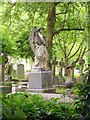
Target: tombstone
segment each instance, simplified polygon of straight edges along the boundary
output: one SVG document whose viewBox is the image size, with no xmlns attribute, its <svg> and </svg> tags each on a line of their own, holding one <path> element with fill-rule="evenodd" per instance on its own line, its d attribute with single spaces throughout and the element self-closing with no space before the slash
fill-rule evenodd
<svg viewBox="0 0 90 120">
<path fill-rule="evenodd" d="M 17 79 L 17 70 L 13 69 L 12 72 L 12 79 Z"/>
<path fill-rule="evenodd" d="M 73 79 L 74 77 L 74 72 L 75 62 L 73 60 L 72 62 L 66 69 L 67 76 Z"/>
<path fill-rule="evenodd" d="M 1 64 L 0 67 L 1 71 L 1 75 L 0 78 L 3 83 L 5 80 L 5 64 Z"/>
<path fill-rule="evenodd" d="M 13 68 L 12 62 L 8 67 L 8 75 L 11 76 Z"/>
<path fill-rule="evenodd" d="M 71 77 L 71 67 L 67 67 L 69 68 L 66 68 L 66 75 L 67 77 Z"/>
<path fill-rule="evenodd" d="M 0 64 L 0 83 L 2 80 L 2 64 Z"/>
<path fill-rule="evenodd" d="M 13 67 L 12 63 L 8 63 L 6 67 L 6 77 L 7 75 L 6 81 L 11 81 L 12 79 L 12 73 Z"/>
<path fill-rule="evenodd" d="M 40 67 L 38 70 L 30 72 L 29 75 L 29 87 L 28 91 L 31 92 L 36 92 L 47 93 L 51 93 L 55 92 L 55 90 L 52 85 L 53 83 L 52 76 L 52 72 L 50 71 L 42 70 Z"/>
<path fill-rule="evenodd" d="M 1 73 L 2 73 L 1 78 L 3 83 L 5 79 L 5 67 L 8 62 L 8 58 L 6 53 L 3 53 L 2 56 L 2 66 L 1 64 L 2 68 Z"/>
<path fill-rule="evenodd" d="M 12 93 L 15 92 L 19 91 L 18 90 L 18 88 L 17 84 L 12 84 Z"/>
<path fill-rule="evenodd" d="M 78 84 L 79 83 L 83 83 L 84 82 L 83 79 L 83 66 L 85 61 L 81 58 L 80 58 L 79 62 L 80 66 L 79 70 L 80 68 L 80 75 L 77 79 Z"/>
<path fill-rule="evenodd" d="M 59 83 L 62 84 L 64 83 L 63 71 L 64 69 L 63 70 L 64 66 L 63 58 L 61 58 L 59 62 L 59 78 L 58 76 L 59 80 Z"/>
<path fill-rule="evenodd" d="M 52 65 L 52 76 L 53 84 L 57 83 L 57 76 L 56 78 L 55 73 L 56 69 L 55 69 L 58 62 L 56 61 L 56 57 L 53 57 L 53 59 L 51 63 Z"/>
<path fill-rule="evenodd" d="M 83 72 L 83 66 L 85 62 L 82 58 L 79 60 L 80 68 L 80 75 L 82 78 Z"/>
<path fill-rule="evenodd" d="M 17 67 L 17 76 L 19 80 L 23 80 L 24 78 L 24 65 L 22 64 L 18 64 Z"/>
<path fill-rule="evenodd" d="M 71 75 L 70 75 L 73 80 L 74 78 L 74 73 L 75 61 L 72 61 L 71 66 Z"/>
<path fill-rule="evenodd" d="M 61 58 L 59 63 L 60 67 L 59 73 L 60 77 L 64 76 L 62 74 L 64 65 L 63 64 L 63 58 Z"/>
</svg>

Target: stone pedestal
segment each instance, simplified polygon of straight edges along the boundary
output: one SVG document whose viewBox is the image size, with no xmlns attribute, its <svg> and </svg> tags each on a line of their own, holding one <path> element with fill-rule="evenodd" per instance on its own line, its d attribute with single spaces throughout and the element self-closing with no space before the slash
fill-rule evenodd
<svg viewBox="0 0 90 120">
<path fill-rule="evenodd" d="M 29 87 L 28 91 L 31 92 L 36 92 L 49 93 L 55 92 L 55 90 L 52 86 L 53 81 L 52 80 L 52 75 L 51 71 L 33 71 L 29 73 Z"/>
</svg>

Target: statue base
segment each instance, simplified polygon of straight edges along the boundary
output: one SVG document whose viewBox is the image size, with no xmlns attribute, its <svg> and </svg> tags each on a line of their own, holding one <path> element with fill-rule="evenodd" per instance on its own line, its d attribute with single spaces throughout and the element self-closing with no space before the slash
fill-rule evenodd
<svg viewBox="0 0 90 120">
<path fill-rule="evenodd" d="M 49 71 L 44 68 L 36 67 L 34 66 L 32 70 L 32 72 L 35 72 L 40 71 L 38 72 L 43 71 Z"/>
<path fill-rule="evenodd" d="M 55 89 L 53 88 L 49 88 L 47 89 L 27 89 L 28 92 L 39 93 L 55 93 Z"/>
<path fill-rule="evenodd" d="M 28 91 L 31 92 L 36 92 L 49 93 L 54 93 L 55 91 L 55 90 L 52 86 L 53 81 L 52 80 L 52 75 L 51 71 L 33 71 L 29 73 L 29 87 Z"/>
</svg>

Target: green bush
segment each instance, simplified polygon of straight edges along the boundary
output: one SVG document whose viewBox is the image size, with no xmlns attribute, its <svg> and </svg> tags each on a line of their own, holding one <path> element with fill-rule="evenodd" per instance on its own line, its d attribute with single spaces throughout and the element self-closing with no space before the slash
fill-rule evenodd
<svg viewBox="0 0 90 120">
<path fill-rule="evenodd" d="M 79 97 L 79 98 L 75 100 L 75 105 L 74 103 L 76 111 L 79 117 L 81 117 L 82 120 L 84 119 L 85 120 L 90 120 L 90 85 L 84 84 L 79 84 L 74 87 L 77 89 L 77 94 Z"/>
<path fill-rule="evenodd" d="M 2 101 L 2 120 L 10 120 L 14 119 L 16 120 L 16 117 L 19 120 L 51 120 L 49 119 L 54 120 L 66 120 L 64 119 L 69 120 L 74 120 L 75 117 L 74 116 L 75 112 L 71 106 L 70 104 L 63 103 L 62 104 L 58 98 L 47 100 L 43 99 L 41 96 L 37 95 L 33 95 L 25 93 L 14 93 L 16 94 L 7 95 L 3 96 Z"/>
<path fill-rule="evenodd" d="M 33 95 L 26 93 L 17 93 L 3 96 L 2 99 L 2 120 L 13 120 L 11 119 L 18 120 L 52 120 L 85 120 L 89 120 L 90 116 L 90 86 L 86 85 L 79 85 L 75 86 L 77 90 L 77 92 L 79 96 L 80 97 L 76 99 L 75 102 L 71 103 L 66 103 L 60 102 L 60 98 L 53 98 L 49 100 L 47 100 L 43 98 L 39 95 Z"/>
</svg>

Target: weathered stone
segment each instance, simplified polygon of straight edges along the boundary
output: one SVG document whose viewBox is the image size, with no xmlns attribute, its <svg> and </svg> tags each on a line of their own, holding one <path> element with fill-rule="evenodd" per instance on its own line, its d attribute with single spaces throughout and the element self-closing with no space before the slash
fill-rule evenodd
<svg viewBox="0 0 90 120">
<path fill-rule="evenodd" d="M 24 78 L 24 65 L 22 64 L 18 64 L 17 67 L 17 75 L 18 79 L 23 80 Z"/>
<path fill-rule="evenodd" d="M 29 73 L 29 90 L 28 91 L 34 92 L 38 91 L 36 92 L 54 92 L 54 88 L 52 86 L 52 81 L 53 83 L 52 79 L 52 75 L 51 71 L 36 71 L 34 72 L 35 71 Z"/>
<path fill-rule="evenodd" d="M 28 90 L 31 94 L 32 92 L 35 93 L 55 93 L 55 89 L 53 88 L 49 88 L 45 89 L 27 89 L 27 92 Z"/>
<path fill-rule="evenodd" d="M 17 92 L 18 91 L 18 87 L 17 84 L 12 84 L 12 92 Z"/>
<path fill-rule="evenodd" d="M 69 80 L 65 82 L 65 86 L 68 88 L 71 88 L 73 86 L 74 82 L 71 80 Z"/>
<path fill-rule="evenodd" d="M 2 64 L 0 64 L 0 83 L 2 80 Z"/>
</svg>

